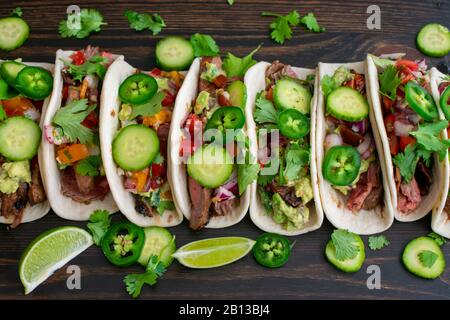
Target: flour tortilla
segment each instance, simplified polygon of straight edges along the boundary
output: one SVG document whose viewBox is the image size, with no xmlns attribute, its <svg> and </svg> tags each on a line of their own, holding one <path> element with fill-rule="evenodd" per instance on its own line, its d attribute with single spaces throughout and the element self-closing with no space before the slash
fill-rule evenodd
<svg viewBox="0 0 450 320">
<path fill-rule="evenodd" d="M 392 159 L 389 148 L 389 144 L 384 122 L 380 100 L 378 75 L 377 68 L 371 56 L 369 54 L 366 61 L 367 74 L 369 82 L 368 86 L 370 99 L 373 111 L 372 115 L 375 120 L 371 122 L 377 125 L 383 148 L 378 150 L 383 150 L 386 168 L 385 172 L 388 179 L 388 186 L 391 196 L 391 201 L 394 212 L 395 219 L 402 222 L 411 222 L 422 218 L 430 212 L 438 200 L 440 193 L 440 188 L 444 174 L 443 169 L 436 154 L 434 155 L 433 178 L 433 183 L 430 187 L 430 191 L 428 195 L 422 198 L 422 200 L 418 207 L 412 212 L 408 214 L 401 213 L 397 208 L 397 192 L 394 177 L 394 168 Z"/>
<path fill-rule="evenodd" d="M 47 200 L 43 202 L 32 206 L 28 203 L 23 215 L 21 223 L 31 222 L 35 220 L 39 219 L 46 215 L 50 209 L 49 203 Z M 34 66 L 41 67 L 49 71 L 54 74 L 54 64 L 44 63 L 21 62 L 29 66 Z M 42 106 L 40 122 L 41 130 L 42 126 L 43 119 L 50 101 L 51 94 L 44 101 Z M 43 164 L 41 157 L 41 148 L 38 151 L 38 161 L 42 179 L 43 179 L 43 173 L 44 169 Z M 6 224 L 10 224 L 14 222 L 14 217 L 9 217 L 7 220 L 4 216 L 0 216 L 0 223 Z M 0 63 L 4 61 L 0 60 Z"/>
<path fill-rule="evenodd" d="M 302 228 L 288 231 L 279 224 L 274 221 L 271 215 L 267 213 L 257 191 L 257 183 L 256 181 L 251 184 L 251 197 L 250 216 L 255 225 L 263 231 L 281 234 L 291 236 L 302 234 L 315 230 L 321 227 L 323 220 L 323 215 L 322 206 L 319 197 L 317 174 L 317 168 L 314 160 L 315 148 L 315 134 L 316 118 L 315 103 L 317 87 L 317 80 L 315 86 L 315 92 L 311 102 L 311 128 L 310 135 L 311 157 L 311 164 L 310 166 L 312 187 L 314 195 L 314 200 L 310 202 L 309 209 L 310 210 L 309 221 Z M 266 69 L 271 65 L 267 62 L 259 62 L 248 70 L 245 76 L 245 83 L 247 87 L 247 100 L 245 112 L 246 116 L 252 156 L 256 157 L 258 150 L 256 124 L 253 117 L 255 106 L 256 95 L 266 87 L 265 78 Z M 304 79 L 309 75 L 315 75 L 315 69 L 297 68 L 293 67 L 294 72 L 296 73 L 299 79 Z"/>
<path fill-rule="evenodd" d="M 161 215 L 156 215 L 152 217 L 148 217 L 138 213 L 135 209 L 135 200 L 132 194 L 124 188 L 123 181 L 123 176 L 119 175 L 117 166 L 113 159 L 112 152 L 112 142 L 120 126 L 118 115 L 120 110 L 121 102 L 119 98 L 119 88 L 122 82 L 129 76 L 136 73 L 136 69 L 122 59 L 115 61 L 109 68 L 103 83 L 104 89 L 101 96 L 100 127 L 100 141 L 102 152 L 102 159 L 111 192 L 120 210 L 131 222 L 142 227 L 153 226 L 157 226 L 168 227 L 177 225 L 182 222 L 183 216 L 175 210 L 167 210 Z M 170 172 L 170 164 L 167 171 Z"/>
<path fill-rule="evenodd" d="M 83 221 L 88 220 L 91 214 L 95 210 L 107 210 L 112 213 L 117 211 L 117 207 L 110 192 L 102 201 L 98 200 L 85 204 L 74 201 L 70 198 L 65 196 L 61 193 L 61 189 L 60 172 L 58 168 L 55 153 L 55 148 L 54 144 L 50 144 L 43 134 L 40 151 L 41 159 L 41 172 L 45 189 L 52 209 L 59 216 L 65 219 L 77 221 Z M 58 50 L 56 54 L 54 78 L 54 87 L 47 110 L 43 121 L 42 126 L 51 125 L 54 115 L 61 106 L 62 98 L 63 81 L 61 71 L 64 66 L 63 60 L 67 62 L 75 51 L 68 51 Z M 123 60 L 123 56 L 113 56 L 117 60 Z"/>
<path fill-rule="evenodd" d="M 169 137 L 168 149 L 169 165 L 171 169 L 168 175 L 170 183 L 173 187 L 172 191 L 175 204 L 178 212 L 181 212 L 189 221 L 191 214 L 191 205 L 188 188 L 186 165 L 181 163 L 179 155 L 180 146 L 182 139 L 182 133 L 181 129 L 186 119 L 190 112 L 192 102 L 196 99 L 198 92 L 198 83 L 200 67 L 200 58 L 196 58 L 193 62 L 178 93 L 173 114 L 171 127 Z M 247 189 L 240 198 L 239 204 L 233 208 L 232 212 L 224 216 L 212 216 L 204 228 L 223 228 L 231 226 L 242 220 L 247 212 L 250 201 L 250 189 L 248 186 Z M 245 133 L 248 127 L 244 127 Z"/>
<path fill-rule="evenodd" d="M 439 189 L 441 191 L 437 202 L 432 211 L 432 215 L 431 226 L 433 231 L 447 238 L 450 238 L 450 229 L 449 212 L 445 211 L 445 205 L 449 191 L 450 179 L 450 167 L 448 154 L 445 159 L 441 164 L 442 179 L 442 183 Z M 440 83 L 444 80 L 442 80 L 445 75 L 438 71 L 436 68 L 432 68 L 430 72 L 431 78 L 431 88 L 433 97 L 440 113 L 440 118 L 445 120 L 445 116 L 439 107 L 440 95 L 438 90 Z M 445 129 L 443 133 L 444 138 L 448 139 L 447 132 Z"/>
<path fill-rule="evenodd" d="M 368 78 L 364 62 L 357 62 L 353 63 L 336 63 L 332 64 L 324 63 L 319 63 L 317 79 L 318 77 L 318 84 L 325 75 L 332 76 L 340 66 L 344 66 L 357 72 L 365 75 L 366 83 L 367 98 L 370 110 L 369 117 L 382 174 L 382 179 L 384 194 L 384 203 L 371 210 L 362 209 L 358 212 L 354 213 L 346 207 L 346 200 L 343 194 L 335 189 L 329 182 L 324 179 L 321 168 L 324 156 L 324 149 L 323 147 L 326 134 L 326 129 L 325 110 L 326 112 L 325 97 L 319 84 L 318 86 L 317 111 L 316 145 L 318 146 L 316 150 L 316 159 L 318 171 L 319 183 L 319 191 L 324 211 L 327 218 L 336 228 L 346 229 L 357 234 L 368 235 L 382 232 L 388 229 L 392 225 L 394 218 L 391 196 L 388 189 L 389 179 L 387 173 L 383 149 L 375 118 L 373 107 L 370 101 L 370 92 L 367 88 L 369 87 Z"/>
</svg>

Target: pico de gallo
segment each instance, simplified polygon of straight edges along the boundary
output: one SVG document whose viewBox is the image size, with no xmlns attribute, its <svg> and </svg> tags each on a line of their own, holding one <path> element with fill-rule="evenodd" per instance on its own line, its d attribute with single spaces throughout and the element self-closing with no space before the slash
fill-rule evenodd
<svg viewBox="0 0 450 320">
<path fill-rule="evenodd" d="M 44 132 L 46 140 L 55 146 L 55 156 L 60 173 L 61 189 L 62 194 L 76 202 L 87 204 L 96 200 L 103 200 L 109 192 L 109 187 L 102 164 L 99 143 L 99 105 L 102 82 L 108 67 L 114 61 L 113 54 L 101 50 L 97 47 L 87 46 L 86 48 L 75 52 L 63 62 L 65 66 L 60 70 L 63 81 L 61 107 L 56 111 L 51 124 L 44 127 Z"/>
<path fill-rule="evenodd" d="M 156 68 L 149 72 L 138 71 L 124 80 L 119 89 L 119 95 L 122 102 L 119 112 L 120 128 L 112 144 L 114 162 L 118 165 L 119 175 L 123 176 L 123 185 L 125 189 L 133 194 L 135 202 L 135 210 L 142 215 L 150 217 L 157 215 L 163 215 L 166 210 L 171 211 L 175 208 L 170 187 L 167 178 L 167 146 L 171 120 L 176 96 L 184 79 L 184 75 L 177 71 L 166 72 Z"/>
<path fill-rule="evenodd" d="M 331 77 L 326 75 L 321 79 L 321 84 L 325 97 L 326 113 L 325 117 L 326 135 L 324 142 L 324 157 L 321 170 L 324 178 L 346 198 L 347 209 L 357 214 L 360 210 L 370 210 L 383 205 L 383 191 L 381 171 L 373 133 L 369 119 L 369 106 L 366 94 L 366 82 L 365 75 L 350 69 L 344 66 L 340 66 Z"/>
</svg>

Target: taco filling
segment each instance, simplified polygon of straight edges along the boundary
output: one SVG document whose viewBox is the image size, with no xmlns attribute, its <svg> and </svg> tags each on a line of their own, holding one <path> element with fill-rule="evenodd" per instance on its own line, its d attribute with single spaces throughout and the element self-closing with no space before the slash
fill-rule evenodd
<svg viewBox="0 0 450 320">
<path fill-rule="evenodd" d="M 441 83 L 440 83 L 438 87 L 438 91 L 440 95 L 440 99 L 439 101 L 440 107 L 444 114 L 447 120 L 449 120 L 450 118 L 450 78 L 448 75 L 446 79 L 445 77 Z M 450 219 L 450 193 L 447 197 L 445 204 L 444 210 L 447 214 L 448 215 L 448 219 Z M 447 129 L 447 135 L 449 138 L 450 134 L 450 130 L 448 127 Z"/>
<path fill-rule="evenodd" d="M 123 81 L 119 89 L 119 95 L 122 102 L 119 113 L 120 127 L 112 146 L 114 160 L 118 166 L 119 174 L 123 176 L 123 185 L 125 189 L 133 194 L 135 203 L 135 210 L 142 215 L 149 217 L 157 215 L 163 215 L 166 210 L 175 210 L 171 190 L 166 176 L 167 160 L 167 148 L 169 131 L 175 99 L 184 77 L 181 73 L 176 71 L 166 72 L 154 68 L 151 72 L 138 71 Z"/>
<path fill-rule="evenodd" d="M 67 61 L 63 61 L 65 66 L 61 71 L 63 81 L 61 106 L 55 114 L 50 125 L 44 126 L 45 136 L 48 142 L 55 145 L 55 156 L 60 173 L 61 193 L 76 202 L 87 204 L 96 200 L 103 200 L 109 192 L 109 187 L 102 164 L 100 152 L 98 131 L 99 125 L 99 98 L 103 79 L 108 67 L 113 61 L 113 55 L 96 47 L 89 46 L 84 49 L 73 53 Z"/>
<path fill-rule="evenodd" d="M 310 166 L 311 157 L 310 152 L 310 106 L 314 88 L 314 76 L 309 76 L 305 79 L 299 79 L 291 66 L 275 61 L 265 69 L 266 88 L 256 95 L 254 118 L 257 126 L 258 146 L 258 159 L 261 169 L 257 182 L 257 190 L 260 201 L 264 204 L 267 214 L 271 215 L 274 221 L 288 231 L 301 229 L 309 220 L 310 208 L 313 204 L 313 193 Z"/>
<path fill-rule="evenodd" d="M 203 228 L 212 216 L 218 216 L 225 217 L 233 213 L 240 204 L 240 199 L 247 187 L 256 177 L 259 166 L 255 163 L 249 165 L 248 156 L 248 139 L 244 131 L 245 121 L 244 111 L 246 98 L 246 88 L 240 76 L 228 77 L 223 67 L 221 57 L 203 57 L 200 62 L 200 69 L 198 83 L 198 94 L 190 109 L 182 128 L 183 134 L 179 154 L 183 162 L 187 164 L 188 190 L 191 204 L 190 227 L 195 230 Z"/>
<path fill-rule="evenodd" d="M 344 66 L 340 66 L 332 76 L 324 76 L 321 82 L 322 89 L 326 103 L 326 136 L 324 142 L 324 157 L 321 170 L 324 177 L 331 185 L 345 197 L 347 209 L 355 213 L 361 210 L 371 210 L 383 204 L 383 190 L 379 156 L 376 149 L 375 142 L 369 119 L 369 106 L 367 101 L 365 76 Z"/>
<path fill-rule="evenodd" d="M 439 155 L 440 162 L 445 156 L 446 149 L 450 146 L 450 141 L 441 138 L 440 133 L 449 126 L 447 121 L 440 121 L 437 107 L 430 93 L 430 80 L 426 70 L 425 60 L 417 61 L 408 60 L 400 58 L 396 60 L 372 57 L 378 70 L 378 77 L 380 88 L 380 97 L 384 120 L 384 125 L 389 143 L 390 155 L 393 161 L 394 169 L 393 175 L 395 180 L 397 196 L 397 209 L 403 214 L 411 214 L 419 205 L 423 198 L 427 196 L 434 181 L 433 165 L 435 153 Z"/>
<path fill-rule="evenodd" d="M 39 126 L 44 101 L 51 93 L 53 86 L 53 77 L 49 71 L 39 67 L 29 66 L 17 61 L 4 61 L 0 68 L 0 196 L 0 215 L 7 219 L 14 219 L 10 227 L 15 228 L 20 224 L 26 207 L 36 205 L 45 201 L 46 197 L 40 174 L 37 154 L 41 138 L 41 130 Z"/>
</svg>

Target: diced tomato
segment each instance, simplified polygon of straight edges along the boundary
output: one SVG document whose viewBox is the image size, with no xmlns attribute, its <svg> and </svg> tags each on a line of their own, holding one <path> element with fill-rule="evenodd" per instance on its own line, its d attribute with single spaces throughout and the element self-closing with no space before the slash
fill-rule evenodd
<svg viewBox="0 0 450 320">
<path fill-rule="evenodd" d="M 404 151 L 409 144 L 414 145 L 416 141 L 416 139 L 414 137 L 410 136 L 403 136 L 399 138 L 399 146 L 402 151 Z"/>
<path fill-rule="evenodd" d="M 386 113 L 390 113 L 393 106 L 395 102 L 388 97 L 383 95 L 382 98 L 383 106 L 385 114 Z"/>
<path fill-rule="evenodd" d="M 412 71 L 414 71 L 418 70 L 418 64 L 414 61 L 410 60 L 406 60 L 402 59 L 403 60 L 397 60 L 396 63 L 396 67 L 399 68 L 405 67 Z"/>
<path fill-rule="evenodd" d="M 394 114 L 389 114 L 389 115 L 385 117 L 384 121 L 386 129 L 387 132 L 389 133 L 394 132 L 394 123 L 396 119 Z"/>
<path fill-rule="evenodd" d="M 223 92 L 218 94 L 218 104 L 221 106 L 231 106 L 231 104 L 230 100 L 226 97 L 224 93 Z"/>
<path fill-rule="evenodd" d="M 66 83 L 63 87 L 62 94 L 62 101 L 66 101 L 68 97 L 68 89 L 69 85 L 67 84 Z"/>
<path fill-rule="evenodd" d="M 352 79 L 347 81 L 343 84 L 344 86 L 349 87 L 355 89 L 355 82 L 354 78 Z"/>
<path fill-rule="evenodd" d="M 150 73 L 151 76 L 160 76 L 161 74 L 161 70 L 157 68 L 155 68 L 151 70 Z"/>
<path fill-rule="evenodd" d="M 170 93 L 170 92 L 166 90 L 165 92 L 165 96 L 162 102 L 162 105 L 165 106 L 169 106 L 173 104 L 175 100 L 175 96 Z"/>
<path fill-rule="evenodd" d="M 39 109 L 37 110 L 42 110 L 43 105 L 44 101 L 45 100 L 33 100 L 32 102 L 35 108 Z"/>
<path fill-rule="evenodd" d="M 114 60 L 113 55 L 112 53 L 106 51 L 102 51 L 100 55 L 104 58 L 107 58 L 108 60 L 108 61 L 107 65 L 111 64 L 113 61 Z"/>
<path fill-rule="evenodd" d="M 392 132 L 388 134 L 388 138 L 390 151 L 391 155 L 396 155 L 398 152 L 399 148 L 398 137 L 394 134 L 396 133 Z"/>
<path fill-rule="evenodd" d="M 86 118 L 82 121 L 82 125 L 88 128 L 92 129 L 97 127 L 99 123 L 98 117 L 95 111 L 95 110 L 91 112 L 90 112 Z"/>
<path fill-rule="evenodd" d="M 76 65 L 81 65 L 85 63 L 86 61 L 86 59 L 84 53 L 82 51 L 78 51 L 76 52 L 70 56 L 71 59 L 73 64 Z"/>
<path fill-rule="evenodd" d="M 26 98 L 18 96 L 7 100 L 3 100 L 2 102 L 4 110 L 8 117 L 15 116 L 22 116 L 29 109 L 35 108 L 32 102 L 32 101 Z"/>
<path fill-rule="evenodd" d="M 155 177 L 161 177 L 165 176 L 165 168 L 163 164 L 152 164 L 151 168 L 152 176 Z"/>
<path fill-rule="evenodd" d="M 150 180 L 150 185 L 151 189 L 155 190 L 159 188 L 163 183 L 163 180 L 158 177 L 157 178 L 151 177 Z"/>
<path fill-rule="evenodd" d="M 213 81 L 216 87 L 221 88 L 222 88 L 226 85 L 227 79 L 228 78 L 224 75 L 220 75 L 216 77 Z"/>
<path fill-rule="evenodd" d="M 273 86 L 271 86 L 267 91 L 266 95 L 266 99 L 272 101 L 273 101 Z"/>
<path fill-rule="evenodd" d="M 190 114 L 187 119 L 185 124 L 185 128 L 187 128 L 191 136 L 192 139 L 194 135 L 194 133 L 199 132 L 201 132 L 202 128 L 203 125 L 201 120 L 198 116 L 194 114 Z"/>
</svg>

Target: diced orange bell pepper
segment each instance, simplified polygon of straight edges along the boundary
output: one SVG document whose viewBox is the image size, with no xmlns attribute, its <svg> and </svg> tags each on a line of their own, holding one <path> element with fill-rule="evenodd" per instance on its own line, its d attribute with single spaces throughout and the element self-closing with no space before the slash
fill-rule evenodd
<svg viewBox="0 0 450 320">
<path fill-rule="evenodd" d="M 66 145 L 61 148 L 60 147 L 57 151 L 58 162 L 62 163 L 63 164 L 71 164 L 75 162 L 79 161 L 89 156 L 89 151 L 86 145 L 82 144 L 69 144 L 71 145 Z"/>
<path fill-rule="evenodd" d="M 143 124 L 146 126 L 155 126 L 170 122 L 171 121 L 172 113 L 171 111 L 164 109 L 161 110 L 161 111 L 156 114 L 152 116 L 148 116 L 143 118 Z"/>
<path fill-rule="evenodd" d="M 89 84 L 87 79 L 85 78 L 82 83 L 80 90 L 80 99 L 84 99 L 86 95 L 88 87 L 88 83 Z"/>
<path fill-rule="evenodd" d="M 139 192 L 143 192 L 145 191 L 145 187 L 148 175 L 149 175 L 149 168 L 146 168 L 146 169 L 139 171 L 133 172 L 132 177 L 135 180 L 136 184 L 136 191 Z"/>
<path fill-rule="evenodd" d="M 29 99 L 22 97 L 18 96 L 7 100 L 2 100 L 2 103 L 5 111 L 8 116 L 19 115 L 17 116 L 23 115 L 25 111 L 34 107 L 33 103 Z"/>
</svg>

